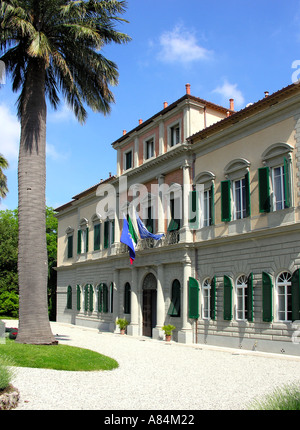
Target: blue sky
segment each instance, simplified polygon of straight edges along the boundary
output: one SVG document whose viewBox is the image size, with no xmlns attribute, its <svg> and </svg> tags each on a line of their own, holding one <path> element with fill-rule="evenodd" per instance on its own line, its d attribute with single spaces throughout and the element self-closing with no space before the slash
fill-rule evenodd
<svg viewBox="0 0 300 430">
<path fill-rule="evenodd" d="M 110 145 L 121 136 L 124 129 L 129 131 L 137 126 L 139 119 L 145 120 L 161 110 L 165 101 L 170 104 L 185 95 L 185 83 L 191 83 L 191 94 L 215 103 L 229 107 L 229 98 L 235 98 L 235 108 L 239 109 L 264 97 L 264 91 L 274 92 L 292 83 L 293 62 L 300 60 L 300 0 L 233 0 L 226 2 L 219 0 L 208 2 L 201 0 L 129 0 L 125 17 L 130 24 L 120 24 L 118 28 L 132 37 L 132 41 L 126 45 L 117 46 L 109 45 L 104 48 L 104 55 L 117 63 L 120 75 L 118 86 L 112 89 L 116 100 L 109 117 L 90 112 L 85 125 L 79 125 L 63 100 L 57 112 L 48 109 L 47 132 L 47 177 L 46 200 L 48 206 L 57 207 L 71 200 L 73 196 L 108 177 L 110 172 L 116 174 L 116 153 Z M 9 161 L 10 167 L 7 171 L 9 194 L 0 204 L 0 209 L 13 209 L 17 207 L 17 165 L 19 138 L 19 126 L 16 116 L 15 103 L 18 95 L 12 92 L 8 76 L 0 91 L 0 151 Z"/>
</svg>

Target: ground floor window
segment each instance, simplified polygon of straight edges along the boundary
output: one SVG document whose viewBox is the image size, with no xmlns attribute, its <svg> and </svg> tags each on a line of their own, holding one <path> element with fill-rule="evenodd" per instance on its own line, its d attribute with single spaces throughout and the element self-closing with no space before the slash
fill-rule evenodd
<svg viewBox="0 0 300 430">
<path fill-rule="evenodd" d="M 278 321 L 292 321 L 292 289 L 291 274 L 288 272 L 283 272 L 278 275 L 276 280 L 277 302 L 277 315 Z"/>
</svg>

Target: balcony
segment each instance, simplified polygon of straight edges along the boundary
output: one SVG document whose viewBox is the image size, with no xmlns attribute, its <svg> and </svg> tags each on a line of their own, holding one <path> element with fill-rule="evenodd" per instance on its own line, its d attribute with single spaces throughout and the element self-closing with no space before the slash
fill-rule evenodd
<svg viewBox="0 0 300 430">
<path fill-rule="evenodd" d="M 138 242 L 136 247 L 136 251 L 151 249 L 159 247 L 163 247 L 179 243 L 180 237 L 180 233 L 177 229 L 177 231 L 173 231 L 167 232 L 167 233 L 162 239 L 158 240 L 158 241 L 151 238 L 143 239 L 138 239 Z M 126 244 L 120 243 L 118 249 L 118 254 L 122 254 L 128 252 L 128 248 Z"/>
</svg>

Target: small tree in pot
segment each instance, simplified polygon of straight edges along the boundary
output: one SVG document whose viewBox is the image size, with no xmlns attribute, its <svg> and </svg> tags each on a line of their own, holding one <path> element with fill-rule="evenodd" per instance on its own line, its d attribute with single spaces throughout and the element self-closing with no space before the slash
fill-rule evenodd
<svg viewBox="0 0 300 430">
<path fill-rule="evenodd" d="M 126 333 L 125 332 L 126 328 L 129 323 L 129 321 L 128 321 L 124 318 L 119 318 L 116 320 L 116 324 L 119 325 L 120 331 L 122 335 Z"/>
<path fill-rule="evenodd" d="M 174 325 L 168 324 L 169 325 L 164 325 L 162 328 L 162 329 L 165 333 L 165 335 L 166 341 L 170 341 L 171 340 L 172 332 L 176 327 Z"/>
</svg>

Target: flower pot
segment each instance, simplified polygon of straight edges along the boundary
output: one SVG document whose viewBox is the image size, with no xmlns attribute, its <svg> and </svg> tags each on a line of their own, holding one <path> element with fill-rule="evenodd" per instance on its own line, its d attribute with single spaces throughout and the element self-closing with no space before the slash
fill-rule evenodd
<svg viewBox="0 0 300 430">
<path fill-rule="evenodd" d="M 171 335 L 166 335 L 165 338 L 167 339 L 164 339 L 168 342 L 172 341 L 171 340 Z"/>
<path fill-rule="evenodd" d="M 125 329 L 121 329 L 120 331 L 121 335 L 125 335 Z"/>
</svg>

